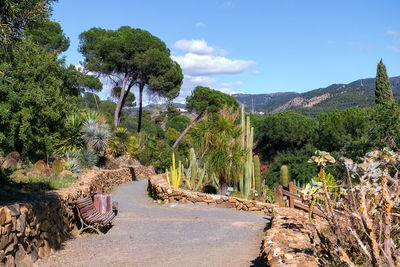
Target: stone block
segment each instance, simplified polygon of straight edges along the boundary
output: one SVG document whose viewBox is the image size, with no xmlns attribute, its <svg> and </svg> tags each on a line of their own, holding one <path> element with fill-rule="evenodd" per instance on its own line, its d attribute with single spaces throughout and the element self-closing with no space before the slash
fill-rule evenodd
<svg viewBox="0 0 400 267">
<path fill-rule="evenodd" d="M 0 225 L 3 225 L 8 223 L 11 222 L 11 218 L 12 218 L 11 214 L 7 207 L 2 207 L 0 210 Z"/>
<path fill-rule="evenodd" d="M 21 214 L 20 211 L 20 204 L 12 204 L 14 205 L 9 205 L 8 208 L 10 212 L 11 216 L 19 216 Z"/>
</svg>

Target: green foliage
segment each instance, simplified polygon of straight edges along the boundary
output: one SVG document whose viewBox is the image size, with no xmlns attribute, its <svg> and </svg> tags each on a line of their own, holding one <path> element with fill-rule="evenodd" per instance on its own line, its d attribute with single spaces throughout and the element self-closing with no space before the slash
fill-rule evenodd
<svg viewBox="0 0 400 267">
<path fill-rule="evenodd" d="M 43 19 L 43 18 L 47 17 L 51 10 L 50 6 L 55 0 L 6 0 L 1 2 L 0 17 L 0 44 L 9 44 L 14 41 L 19 39 L 24 36 L 24 32 L 26 25 L 32 24 Z"/>
<path fill-rule="evenodd" d="M 154 166 L 157 173 L 161 173 L 171 166 L 171 158 L 166 155 L 171 155 L 173 151 L 169 144 L 165 140 L 161 139 L 156 139 L 155 137 L 151 137 L 145 142 L 143 147 L 138 155 L 139 160 L 142 164 L 146 166 L 150 166 L 150 165 Z"/>
<path fill-rule="evenodd" d="M 132 157 L 136 157 L 138 155 L 139 151 L 139 145 L 137 140 L 135 136 L 129 136 L 126 143 L 126 152 Z"/>
<path fill-rule="evenodd" d="M 239 106 L 238 103 L 234 97 L 223 93 L 219 91 L 211 89 L 207 87 L 197 86 L 192 92 L 192 94 L 186 98 L 186 108 L 190 111 L 194 111 L 199 114 L 203 114 L 207 111 L 210 113 L 216 113 L 224 107 L 232 107 L 236 110 Z"/>
<path fill-rule="evenodd" d="M 176 116 L 175 116 L 167 121 L 165 128 L 168 130 L 169 128 L 173 128 L 177 130 L 178 132 L 182 132 L 191 122 L 190 118 L 186 116 L 180 115 Z"/>
<path fill-rule="evenodd" d="M 265 177 L 265 182 L 267 186 L 271 188 L 275 188 L 279 184 L 280 178 L 280 169 L 282 165 L 287 165 L 290 170 L 290 179 L 298 181 L 303 184 L 309 182 L 311 178 L 318 174 L 318 168 L 311 164 L 307 163 L 308 160 L 313 153 L 315 149 L 311 147 L 305 147 L 304 149 L 298 150 L 294 152 L 287 152 L 279 153 L 271 164 L 268 172 Z"/>
<path fill-rule="evenodd" d="M 98 163 L 99 159 L 98 155 L 96 151 L 92 149 L 84 149 L 78 153 L 76 158 L 81 168 L 89 168 L 94 166 Z"/>
<path fill-rule="evenodd" d="M 377 67 L 376 83 L 375 96 L 375 103 L 378 105 L 391 105 L 394 101 L 392 89 L 391 90 L 389 78 L 386 71 L 386 68 L 381 59 Z"/>
<path fill-rule="evenodd" d="M 150 120 L 146 118 L 142 118 L 142 127 L 141 134 L 142 132 L 145 136 L 149 136 L 151 137 L 155 136 L 159 138 L 164 138 L 165 134 L 161 127 Z M 135 118 L 129 117 L 121 117 L 121 121 L 120 126 L 121 127 L 127 128 L 129 132 L 136 132 L 138 125 L 138 119 L 136 116 Z"/>
<path fill-rule="evenodd" d="M 317 124 L 315 120 L 292 112 L 285 111 L 267 115 L 260 129 L 257 148 L 263 155 L 265 158 L 270 159 L 274 157 L 278 152 L 282 152 L 287 150 L 293 152 L 304 147 L 308 144 L 312 145 L 315 139 Z"/>
<path fill-rule="evenodd" d="M 63 61 L 55 59 L 52 55 L 29 42 L 23 42 L 14 46 L 10 52 L 13 60 L 9 62 L 0 60 L 0 71 L 6 78 L 0 79 L 0 148 L 4 151 L 19 151 L 23 156 L 32 155 L 44 155 L 50 153 L 53 149 L 53 141 L 61 137 L 66 130 L 64 126 L 65 118 L 77 109 L 76 100 L 76 88 L 74 78 L 66 79 L 64 78 L 77 72 L 65 67 Z"/>
<path fill-rule="evenodd" d="M 68 37 L 66 37 L 59 23 L 54 21 L 50 21 L 49 19 L 43 19 L 31 25 L 26 32 L 26 36 L 33 42 L 39 44 L 39 46 L 46 50 L 53 52 L 63 52 L 67 50 L 69 46 L 70 42 Z"/>
<path fill-rule="evenodd" d="M 63 135 L 63 138 L 58 138 L 54 141 L 55 153 L 61 156 L 65 155 L 68 150 L 73 152 L 82 150 L 85 146 L 85 142 L 81 133 L 81 128 L 83 124 L 83 119 L 79 113 L 73 113 L 66 118 L 65 125 L 66 130 Z"/>
<path fill-rule="evenodd" d="M 289 171 L 287 166 L 286 165 L 282 165 L 280 169 L 280 181 L 281 185 L 282 185 L 287 188 L 288 188 L 289 184 Z"/>
<path fill-rule="evenodd" d="M 335 201 L 337 200 L 337 196 L 339 189 L 340 188 L 333 188 L 328 186 L 330 186 L 337 186 L 337 184 L 336 180 L 332 174 L 328 173 L 325 176 L 326 186 L 327 184 L 328 188 L 328 191 L 331 192 L 331 197 L 333 201 Z M 313 177 L 313 180 L 316 182 L 322 182 L 320 173 L 317 173 L 319 174 L 315 177 Z"/>
<path fill-rule="evenodd" d="M 64 170 L 64 166 L 62 161 L 58 159 L 57 159 L 53 162 L 52 166 L 52 170 L 55 174 L 59 174 Z"/>
<path fill-rule="evenodd" d="M 82 134 L 83 137 L 88 147 L 89 148 L 95 150 L 99 155 L 103 155 L 106 147 L 107 141 L 107 140 L 110 136 L 110 130 L 109 126 L 105 123 L 99 120 L 95 120 L 91 118 L 90 119 L 84 122 L 81 130 Z"/>
<path fill-rule="evenodd" d="M 190 158 L 189 165 L 187 169 L 183 169 L 184 180 L 190 190 L 199 191 L 201 187 L 202 189 L 204 178 L 205 180 L 206 174 L 206 169 L 204 168 L 199 168 L 199 162 L 197 159 L 196 154 L 193 148 L 191 148 L 190 151 Z"/>
<path fill-rule="evenodd" d="M 183 79 L 183 75 L 180 66 L 170 58 L 170 51 L 162 41 L 148 32 L 140 29 L 134 29 L 128 26 L 124 26 L 116 30 L 106 30 L 99 28 L 93 28 L 79 35 L 80 45 L 79 50 L 85 58 L 86 65 L 89 70 L 108 75 L 113 75 L 118 74 L 124 78 L 121 88 L 122 97 L 119 97 L 116 113 L 114 124 L 118 128 L 120 117 L 120 113 L 123 107 L 124 100 L 128 95 L 133 85 L 138 85 L 140 95 L 139 110 L 138 133 L 141 129 L 142 95 L 145 87 L 156 95 L 170 99 L 177 97 Z"/>
<path fill-rule="evenodd" d="M 351 108 L 344 110 L 318 115 L 318 127 L 317 132 L 319 137 L 318 144 L 319 149 L 327 151 L 343 151 L 347 157 L 354 158 L 360 157 L 370 150 L 372 145 L 370 137 L 368 134 L 371 123 L 371 115 L 375 112 L 371 109 Z"/>
<path fill-rule="evenodd" d="M 261 180 L 260 165 L 260 161 L 258 155 L 254 156 L 254 173 L 255 179 L 254 177 L 255 183 L 255 187 L 257 192 L 260 197 L 262 194 L 263 181 Z"/>
<path fill-rule="evenodd" d="M 368 135 L 368 140 L 370 140 L 370 147 L 378 148 L 382 149 L 386 147 L 393 149 L 398 149 L 400 144 L 400 107 L 395 103 L 385 105 L 377 105 L 374 109 L 370 119 Z"/>
</svg>

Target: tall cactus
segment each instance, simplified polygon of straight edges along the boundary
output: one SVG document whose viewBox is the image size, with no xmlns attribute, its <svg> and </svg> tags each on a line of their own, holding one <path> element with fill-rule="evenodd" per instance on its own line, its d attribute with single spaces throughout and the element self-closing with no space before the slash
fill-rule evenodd
<svg viewBox="0 0 400 267">
<path fill-rule="evenodd" d="M 243 172 L 239 177 L 239 190 L 246 199 L 250 195 L 251 191 L 252 183 L 254 186 L 253 177 L 253 171 L 252 150 L 253 144 L 254 128 L 250 124 L 250 117 L 246 118 L 244 109 L 244 105 L 242 103 L 241 110 L 241 133 L 242 131 L 241 139 L 242 149 L 245 151 L 246 155 L 244 162 L 244 168 Z"/>
<path fill-rule="evenodd" d="M 252 156 L 253 138 L 254 130 L 250 125 L 250 117 L 246 117 L 246 154 L 247 152 L 246 159 L 245 167 L 244 184 L 244 197 L 247 198 L 250 194 L 251 190 L 252 178 Z"/>
<path fill-rule="evenodd" d="M 245 150 L 245 126 L 246 128 L 245 121 L 245 117 L 244 104 L 242 104 L 241 109 L 241 130 L 242 134 L 241 135 L 241 139 L 242 149 Z M 242 172 L 239 177 L 239 190 L 243 195 L 244 191 L 244 179 L 243 172 Z"/>
<path fill-rule="evenodd" d="M 288 167 L 286 165 L 282 165 L 281 168 L 280 173 L 281 183 L 284 187 L 288 187 L 289 185 L 289 174 Z"/>
<path fill-rule="evenodd" d="M 260 197 L 262 193 L 262 184 L 260 168 L 260 161 L 258 156 L 256 154 L 254 157 L 254 169 L 255 183 L 255 187 L 257 192 Z"/>
</svg>

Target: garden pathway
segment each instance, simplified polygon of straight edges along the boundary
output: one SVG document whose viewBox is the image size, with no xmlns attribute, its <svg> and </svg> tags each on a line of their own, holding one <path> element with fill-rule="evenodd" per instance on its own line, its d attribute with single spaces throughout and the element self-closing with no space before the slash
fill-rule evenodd
<svg viewBox="0 0 400 267">
<path fill-rule="evenodd" d="M 227 209 L 201 205 L 187 204 L 157 204 L 147 196 L 147 180 L 141 180 L 119 186 L 113 193 L 113 200 L 119 201 L 119 212 L 114 221 L 114 225 L 104 236 L 90 235 L 83 235 L 65 242 L 63 248 L 50 256 L 37 262 L 38 266 L 48 267 L 55 266 L 177 266 L 259 266 L 258 257 L 264 228 L 269 218 L 262 215 Z"/>
</svg>

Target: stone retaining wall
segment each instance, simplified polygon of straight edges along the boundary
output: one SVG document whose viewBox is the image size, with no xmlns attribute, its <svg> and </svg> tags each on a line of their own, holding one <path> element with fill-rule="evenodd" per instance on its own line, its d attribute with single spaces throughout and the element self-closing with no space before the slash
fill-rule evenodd
<svg viewBox="0 0 400 267">
<path fill-rule="evenodd" d="M 106 192 L 111 190 L 116 186 L 137 179 L 147 178 L 155 173 L 153 169 L 140 166 L 132 166 L 132 167 L 115 170 L 111 170 L 91 171 L 81 176 L 78 181 L 68 188 L 52 191 L 42 195 L 33 195 L 29 197 L 29 201 L 21 202 L 0 206 L 0 266 L 31 266 L 36 259 L 44 257 L 60 247 L 62 242 L 71 236 L 77 227 L 77 217 L 75 208 L 75 201 L 81 198 L 89 196 L 95 191 L 95 187 L 90 183 L 93 179 Z"/>
<path fill-rule="evenodd" d="M 182 189 L 169 186 L 165 178 L 165 174 L 155 175 L 150 177 L 149 182 L 149 187 L 152 197 L 163 201 L 166 203 L 172 202 L 187 203 L 185 202 L 197 203 L 201 203 L 240 210 L 265 214 L 271 216 L 275 205 L 267 203 L 260 202 L 253 200 L 248 200 L 235 197 L 224 196 L 197 192 Z"/>
<path fill-rule="evenodd" d="M 306 215 L 303 211 L 291 208 L 275 208 L 274 211 L 271 228 L 267 230 L 261 248 L 261 256 L 268 265 L 273 266 L 318 266 L 318 259 L 314 254 L 315 238 L 313 238 L 313 233 L 309 228 L 307 224 L 308 219 Z"/>
</svg>

